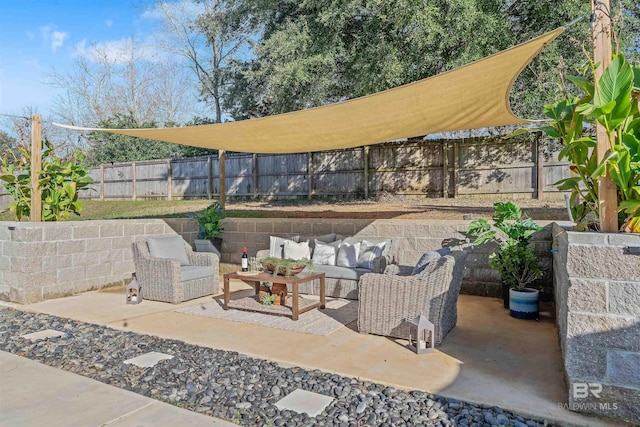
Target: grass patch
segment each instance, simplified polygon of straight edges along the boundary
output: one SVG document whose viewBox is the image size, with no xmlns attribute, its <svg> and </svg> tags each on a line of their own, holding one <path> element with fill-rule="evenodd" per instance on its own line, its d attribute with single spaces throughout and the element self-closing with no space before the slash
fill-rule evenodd
<svg viewBox="0 0 640 427">
<path fill-rule="evenodd" d="M 134 201 L 128 200 L 108 201 L 82 200 L 83 209 L 80 216 L 72 216 L 69 220 L 93 220 L 116 219 L 147 218 L 187 218 L 204 210 L 213 201 L 209 200 L 140 200 Z M 250 218 L 261 218 L 272 217 L 276 215 L 258 211 L 247 211 L 230 209 L 225 212 L 227 217 Z M 16 221 L 16 216 L 11 213 L 0 214 L 0 221 Z"/>
</svg>

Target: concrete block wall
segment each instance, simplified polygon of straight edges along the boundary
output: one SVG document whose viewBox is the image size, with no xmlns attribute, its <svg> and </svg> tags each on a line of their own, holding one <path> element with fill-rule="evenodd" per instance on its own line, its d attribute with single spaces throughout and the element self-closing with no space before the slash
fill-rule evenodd
<svg viewBox="0 0 640 427">
<path fill-rule="evenodd" d="M 466 239 L 465 233 L 470 221 L 389 220 L 335 219 L 295 219 L 277 218 L 261 219 L 239 218 L 225 218 L 224 223 L 222 262 L 239 263 L 242 250 L 245 245 L 250 256 L 260 250 L 269 248 L 269 236 L 291 237 L 298 235 L 304 238 L 331 233 L 364 238 L 379 239 L 391 238 L 393 242 L 392 254 L 400 265 L 415 265 L 424 252 L 458 244 Z M 470 253 L 463 283 L 463 293 L 497 297 L 501 296 L 500 274 L 489 267 L 489 255 L 495 248 L 485 245 L 469 249 Z M 548 273 L 540 282 L 545 294 L 551 296 L 552 283 L 551 224 L 533 238 L 533 244 Z"/>
<path fill-rule="evenodd" d="M 26 222 L 0 222 L 0 299 L 25 304 L 95 289 L 114 284 L 122 284 L 129 279 L 134 270 L 130 243 L 151 236 L 177 234 L 163 219 L 133 219 L 128 220 L 82 221 L 30 223 Z"/>
<path fill-rule="evenodd" d="M 640 234 L 572 232 L 555 224 L 552 231 L 554 250 L 554 280 L 558 330 L 568 388 L 569 409 L 634 421 L 640 420 L 640 256 L 627 253 L 626 247 L 640 247 Z M 591 383 L 585 397 L 579 390 L 583 383 Z M 602 391 L 598 393 L 601 384 Z"/>
</svg>

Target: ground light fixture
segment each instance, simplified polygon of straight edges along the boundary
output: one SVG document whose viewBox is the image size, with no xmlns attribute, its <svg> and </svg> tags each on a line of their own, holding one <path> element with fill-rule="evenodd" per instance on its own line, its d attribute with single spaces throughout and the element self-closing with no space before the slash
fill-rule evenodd
<svg viewBox="0 0 640 427">
<path fill-rule="evenodd" d="M 142 292 L 142 288 L 138 282 L 136 278 L 136 273 L 132 273 L 132 279 L 126 288 L 126 304 L 138 304 L 143 301 Z"/>
<path fill-rule="evenodd" d="M 434 351 L 435 337 L 435 328 L 433 323 L 429 321 L 427 317 L 421 312 L 416 318 L 409 322 L 410 324 L 408 341 L 409 339 L 409 347 L 418 354 L 430 353 Z"/>
</svg>

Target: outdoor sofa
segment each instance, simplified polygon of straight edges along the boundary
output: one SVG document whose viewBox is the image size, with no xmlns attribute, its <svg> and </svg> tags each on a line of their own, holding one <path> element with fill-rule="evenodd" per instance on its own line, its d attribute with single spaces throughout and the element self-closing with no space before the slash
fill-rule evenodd
<svg viewBox="0 0 640 427">
<path fill-rule="evenodd" d="M 378 240 L 374 239 L 347 237 L 331 233 L 326 235 L 304 238 L 297 236 L 286 238 L 271 236 L 270 241 L 270 248 L 258 251 L 256 255 L 258 260 L 270 256 L 278 258 L 288 258 L 292 256 L 286 253 L 286 246 L 297 246 L 290 242 L 296 243 L 300 246 L 304 246 L 305 241 L 309 248 L 309 256 L 314 262 L 314 272 L 320 272 L 325 273 L 325 296 L 350 299 L 358 299 L 358 284 L 361 277 L 368 273 L 383 273 L 390 262 L 390 254 L 392 243 L 391 239 Z M 370 249 L 368 255 L 361 254 L 360 259 L 350 259 L 338 266 L 340 248 L 345 245 L 364 245 Z M 317 280 L 299 285 L 299 292 L 304 294 L 319 295 L 319 281 Z M 333 265 L 323 264 L 319 255 L 321 251 L 327 250 L 330 245 L 334 246 L 336 261 Z M 348 263 L 352 266 L 344 266 Z"/>
</svg>

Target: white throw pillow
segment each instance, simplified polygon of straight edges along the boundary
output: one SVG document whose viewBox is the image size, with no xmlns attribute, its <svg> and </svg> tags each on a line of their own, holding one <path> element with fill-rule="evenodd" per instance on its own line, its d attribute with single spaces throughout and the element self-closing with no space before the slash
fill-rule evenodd
<svg viewBox="0 0 640 427">
<path fill-rule="evenodd" d="M 314 243 L 315 243 L 315 247 L 312 258 L 314 264 L 323 265 L 336 265 L 336 261 L 337 253 L 341 243 L 341 241 L 338 241 L 330 243 L 324 243 L 316 239 Z"/>
<path fill-rule="evenodd" d="M 296 260 L 306 259 L 310 259 L 310 250 L 309 246 L 308 241 L 297 243 L 289 240 L 285 240 L 284 245 L 284 258 Z"/>
<path fill-rule="evenodd" d="M 364 239 L 361 243 L 360 249 L 358 257 L 357 267 L 369 269 L 373 269 L 373 260 L 378 257 L 382 256 L 384 250 L 386 245 L 386 241 L 372 242 L 365 240 Z"/>
<path fill-rule="evenodd" d="M 269 257 L 275 258 L 282 259 L 284 255 L 284 241 L 299 242 L 299 236 L 294 236 L 290 239 L 279 237 L 274 236 L 270 236 Z"/>
<path fill-rule="evenodd" d="M 339 266 L 353 268 L 357 267 L 359 251 L 360 247 L 360 242 L 353 243 L 343 242 L 340 247 L 337 258 L 336 264 Z"/>
</svg>

